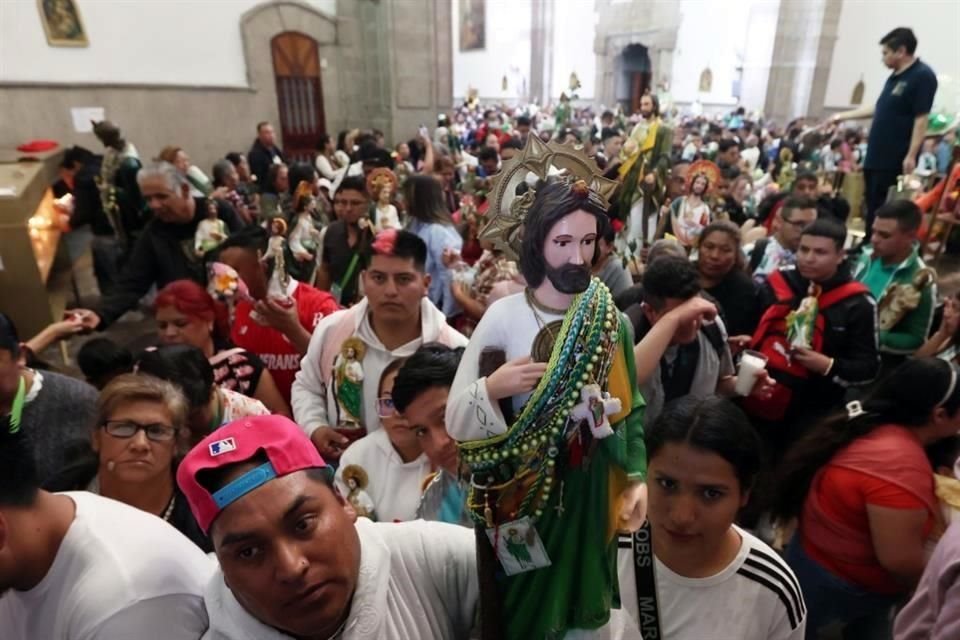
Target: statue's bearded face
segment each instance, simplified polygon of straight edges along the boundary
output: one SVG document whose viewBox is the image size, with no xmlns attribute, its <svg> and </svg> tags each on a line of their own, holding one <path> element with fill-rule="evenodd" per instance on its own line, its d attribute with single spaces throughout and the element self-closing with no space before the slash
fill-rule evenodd
<svg viewBox="0 0 960 640">
<path fill-rule="evenodd" d="M 591 276 L 591 265 L 595 252 L 597 237 L 597 220 L 595 216 L 582 210 L 576 210 L 558 221 L 548 232 L 543 251 L 547 278 L 557 291 L 570 294 L 580 293 L 588 287 Z"/>
</svg>

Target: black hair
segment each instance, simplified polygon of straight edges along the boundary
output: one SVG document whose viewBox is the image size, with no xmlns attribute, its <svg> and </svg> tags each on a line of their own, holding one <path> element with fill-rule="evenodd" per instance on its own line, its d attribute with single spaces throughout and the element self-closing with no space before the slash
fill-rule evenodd
<svg viewBox="0 0 960 640">
<path fill-rule="evenodd" d="M 259 226 L 248 226 L 230 235 L 214 249 L 205 254 L 204 258 L 207 263 L 218 261 L 221 253 L 229 249 L 236 248 L 266 254 L 269 241 L 269 236 L 266 230 Z"/>
<path fill-rule="evenodd" d="M 232 163 L 235 167 L 239 167 L 243 158 L 243 154 L 239 152 L 230 152 L 225 155 L 226 159 Z"/>
<path fill-rule="evenodd" d="M 667 299 L 689 300 L 702 291 L 697 267 L 685 257 L 665 255 L 648 264 L 642 279 L 645 301 L 658 311 L 662 310 L 665 306 Z"/>
<path fill-rule="evenodd" d="M 395 379 L 392 394 L 394 405 L 399 413 L 403 413 L 424 391 L 434 387 L 448 387 L 452 386 L 464 349 L 462 347 L 454 349 L 439 343 L 430 343 L 422 346 L 406 360 Z"/>
<path fill-rule="evenodd" d="M 348 130 L 342 130 L 338 133 L 337 140 L 337 149 L 345 152 L 346 137 L 348 134 Z"/>
<path fill-rule="evenodd" d="M 72 169 L 78 164 L 84 165 L 89 163 L 94 160 L 94 153 L 83 147 L 76 145 L 66 150 L 60 166 L 65 168 Z"/>
<path fill-rule="evenodd" d="M 270 124 L 270 122 L 268 121 L 261 121 L 257 123 L 256 130 L 258 134 L 260 133 L 261 129 L 265 126 Z"/>
<path fill-rule="evenodd" d="M 887 202 L 876 210 L 875 215 L 876 219 L 895 219 L 899 230 L 906 232 L 913 232 L 919 229 L 922 218 L 922 214 L 917 204 L 911 200 L 907 199 L 900 199 Z"/>
<path fill-rule="evenodd" d="M 300 183 L 306 181 L 312 185 L 316 183 L 317 179 L 317 170 L 312 164 L 304 162 L 295 162 L 290 166 L 289 173 L 289 192 L 293 194 Z"/>
<path fill-rule="evenodd" d="M 338 186 L 334 195 L 335 196 L 345 191 L 357 191 L 367 197 L 366 182 L 362 176 L 350 176 L 344 178 Z"/>
<path fill-rule="evenodd" d="M 129 350 L 104 337 L 96 337 L 84 343 L 76 354 L 77 364 L 87 381 L 100 391 L 114 378 L 123 374 L 132 372 L 133 366 L 133 355 Z"/>
<path fill-rule="evenodd" d="M 880 40 L 879 44 L 887 46 L 891 51 L 896 52 L 899 48 L 903 47 L 908 55 L 914 55 L 917 45 L 917 39 L 912 29 L 904 27 L 898 27 L 889 32 Z"/>
<path fill-rule="evenodd" d="M 816 202 L 811 198 L 804 196 L 788 196 L 784 201 L 781 210 L 781 215 L 785 220 L 788 219 L 788 213 L 791 213 L 796 210 L 805 209 L 810 209 L 817 210 Z"/>
<path fill-rule="evenodd" d="M 614 118 L 614 114 L 613 112 L 609 110 L 605 110 L 601 115 L 601 120 L 612 119 Z"/>
<path fill-rule="evenodd" d="M 734 147 L 739 148 L 739 144 L 735 140 L 731 139 L 721 139 L 718 144 L 718 153 L 724 153 L 730 149 Z"/>
<path fill-rule="evenodd" d="M 180 388 L 186 398 L 191 409 L 205 407 L 210 400 L 214 382 L 213 370 L 203 351 L 190 345 L 177 344 L 164 346 L 142 352 L 137 359 L 135 371 L 142 374 L 147 374 L 172 383 Z"/>
<path fill-rule="evenodd" d="M 521 115 L 517 117 L 516 122 L 517 127 L 524 126 L 531 126 L 531 118 L 525 115 Z"/>
<path fill-rule="evenodd" d="M 811 181 L 815 183 L 819 182 L 817 175 L 813 171 L 805 170 L 799 170 L 793 184 L 795 185 L 801 181 Z"/>
<path fill-rule="evenodd" d="M 646 430 L 645 437 L 647 459 L 651 461 L 666 444 L 685 444 L 693 448 L 718 455 L 732 466 L 740 484 L 741 493 L 750 490 L 762 464 L 762 446 L 759 436 L 742 410 L 729 400 L 716 396 L 701 398 L 685 396 L 666 404 L 662 412 L 650 429 Z"/>
<path fill-rule="evenodd" d="M 276 190 L 275 182 L 280 172 L 285 168 L 288 170 L 288 182 L 290 182 L 289 177 L 289 169 L 288 165 L 280 163 L 271 164 L 268 170 L 266 183 L 260 186 L 264 192 L 280 194 Z"/>
<path fill-rule="evenodd" d="M 499 154 L 495 148 L 485 146 L 481 148 L 477 156 L 479 161 L 482 162 L 486 160 L 499 160 Z"/>
<path fill-rule="evenodd" d="M 698 241 L 698 246 L 711 234 L 718 232 L 725 234 L 734 241 L 735 249 L 735 259 L 733 267 L 731 271 L 744 268 L 745 261 L 742 249 L 742 236 L 739 227 L 734 223 L 728 220 L 715 220 L 704 227 L 699 236 Z"/>
<path fill-rule="evenodd" d="M 614 243 L 616 236 L 616 232 L 608 217 L 604 216 L 598 219 L 598 237 L 603 239 L 608 245 Z"/>
<path fill-rule="evenodd" d="M 520 141 L 516 138 L 511 137 L 505 141 L 500 145 L 501 152 L 506 149 L 511 149 L 522 150 L 523 147 Z"/>
<path fill-rule="evenodd" d="M 926 446 L 925 450 L 927 457 L 935 471 L 940 467 L 946 467 L 952 471 L 960 455 L 960 435 L 955 434 L 937 441 Z"/>
<path fill-rule="evenodd" d="M 10 317 L 4 313 L 0 311 L 0 350 L 8 350 L 15 359 L 20 353 L 20 343 L 16 326 Z"/>
<path fill-rule="evenodd" d="M 537 188 L 534 200 L 526 216 L 520 254 L 519 268 L 531 289 L 540 286 L 546 276 L 547 264 L 544 257 L 544 246 L 551 229 L 563 218 L 577 210 L 582 210 L 594 216 L 598 222 L 598 230 L 600 218 L 606 218 L 606 209 L 597 194 L 589 190 L 583 195 L 574 189 L 574 185 L 563 180 L 555 179 Z M 599 249 L 595 244 L 595 253 L 590 262 L 595 262 Z"/>
<path fill-rule="evenodd" d="M 621 136 L 622 134 L 619 129 L 612 127 L 604 127 L 601 132 L 601 141 L 605 142 L 611 138 Z"/>
<path fill-rule="evenodd" d="M 845 227 L 832 219 L 826 218 L 819 218 L 803 229 L 800 236 L 807 236 L 822 237 L 831 239 L 835 244 L 838 251 L 842 251 L 846 240 L 847 231 Z"/>
<path fill-rule="evenodd" d="M 860 403 L 863 413 L 851 418 L 846 411 L 827 418 L 810 431 L 788 452 L 781 465 L 774 514 L 786 518 L 797 515 L 802 508 L 809 487 L 816 472 L 830 461 L 835 454 L 855 440 L 866 436 L 880 425 L 891 424 L 912 428 L 922 426 L 929 421 L 934 410 L 941 407 L 952 417 L 960 408 L 960 384 L 955 384 L 951 393 L 944 399 L 956 374 L 953 364 L 937 358 L 917 358 L 906 361 L 881 380 Z"/>
<path fill-rule="evenodd" d="M 402 188 L 408 214 L 412 218 L 425 223 L 437 223 L 452 226 L 453 222 L 445 201 L 441 182 L 432 176 L 419 174 L 408 177 Z"/>
<path fill-rule="evenodd" d="M 830 148 L 831 150 L 839 148 L 842 146 L 843 142 L 842 140 L 838 138 L 834 138 L 830 143 Z"/>
<path fill-rule="evenodd" d="M 381 250 L 380 244 L 375 238 L 370 247 L 371 255 L 383 255 L 412 260 L 416 270 L 424 272 L 428 249 L 424 240 L 414 233 L 402 229 L 397 231 L 393 242 L 389 246 L 389 250 Z"/>
<path fill-rule="evenodd" d="M 10 416 L 2 416 L 0 420 L 0 506 L 29 507 L 35 503 L 41 484 L 35 461 L 33 448 L 23 428 L 11 433 Z"/>
</svg>

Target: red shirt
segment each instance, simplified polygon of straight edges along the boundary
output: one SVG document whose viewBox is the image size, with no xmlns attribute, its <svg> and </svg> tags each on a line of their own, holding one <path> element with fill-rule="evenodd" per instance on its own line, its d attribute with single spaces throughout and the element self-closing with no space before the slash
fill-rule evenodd
<svg viewBox="0 0 960 640">
<path fill-rule="evenodd" d="M 231 337 L 235 345 L 257 354 L 273 377 L 279 390 L 287 403 L 290 403 L 291 388 L 296 374 L 300 367 L 301 354 L 280 331 L 259 324 L 250 317 L 254 305 L 247 301 L 242 301 L 237 304 Z M 293 290 L 289 294 L 296 302 L 301 325 L 311 334 L 322 318 L 338 310 L 339 306 L 330 294 L 303 283 L 292 281 Z"/>
</svg>

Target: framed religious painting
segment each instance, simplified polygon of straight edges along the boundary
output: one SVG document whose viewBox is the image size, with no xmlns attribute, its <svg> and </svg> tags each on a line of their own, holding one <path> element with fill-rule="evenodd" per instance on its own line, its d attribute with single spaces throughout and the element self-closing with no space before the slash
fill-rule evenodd
<svg viewBox="0 0 960 640">
<path fill-rule="evenodd" d="M 88 45 L 87 37 L 78 9 L 74 0 L 37 0 L 39 12 L 49 46 L 72 47 L 84 47 Z"/>
<path fill-rule="evenodd" d="M 459 47 L 461 52 L 476 50 L 481 50 L 485 48 L 485 0 L 459 0 Z"/>
</svg>

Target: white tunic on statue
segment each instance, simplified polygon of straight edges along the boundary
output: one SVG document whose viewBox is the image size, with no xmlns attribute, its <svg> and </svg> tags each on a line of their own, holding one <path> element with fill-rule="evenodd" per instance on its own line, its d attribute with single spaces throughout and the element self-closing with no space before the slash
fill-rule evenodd
<svg viewBox="0 0 960 640">
<path fill-rule="evenodd" d="M 562 320 L 564 316 L 533 309 L 522 292 L 498 300 L 487 309 L 471 337 L 461 361 L 448 398 L 446 413 L 446 427 L 451 436 L 459 442 L 482 439 L 505 432 L 508 427 L 497 402 L 489 399 L 486 390 L 486 377 L 479 377 L 480 357 L 486 349 L 497 349 L 505 351 L 505 362 L 530 355 L 533 342 L 542 325 L 558 320 Z M 517 415 L 531 394 L 527 393 L 513 397 L 513 408 Z"/>
<path fill-rule="evenodd" d="M 480 358 L 485 349 L 500 349 L 505 351 L 505 362 L 530 354 L 533 342 L 542 325 L 558 320 L 562 320 L 564 316 L 533 309 L 522 292 L 498 300 L 487 309 L 468 343 L 448 398 L 446 413 L 446 425 L 450 436 L 459 441 L 466 441 L 482 439 L 505 432 L 508 427 L 497 402 L 489 399 L 486 390 L 486 377 L 479 377 Z M 564 640 L 605 640 L 611 637 L 610 623 L 598 629 L 588 630 L 568 630 Z M 513 409 L 517 416 L 531 393 L 513 396 Z"/>
</svg>

